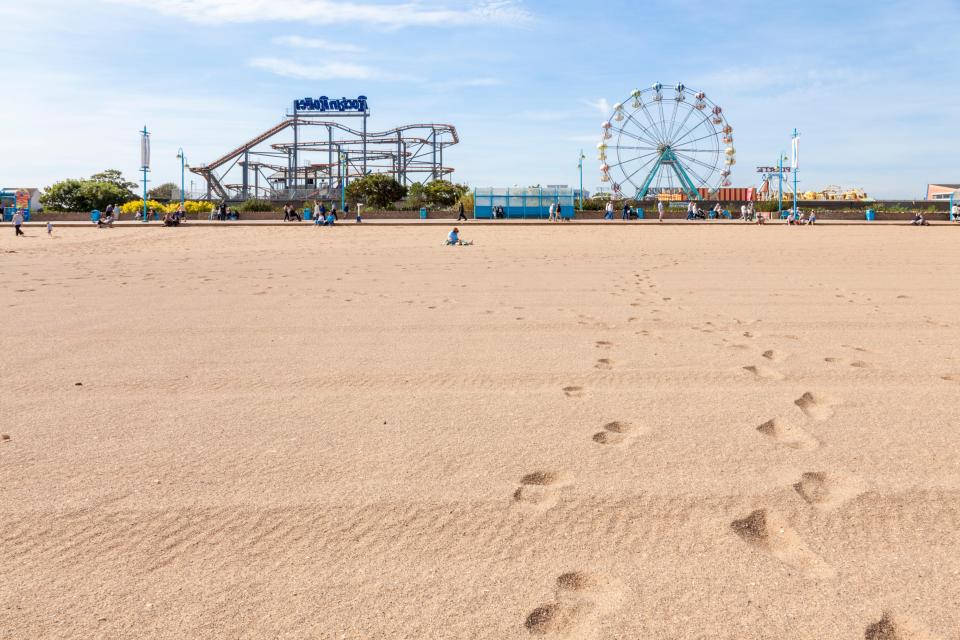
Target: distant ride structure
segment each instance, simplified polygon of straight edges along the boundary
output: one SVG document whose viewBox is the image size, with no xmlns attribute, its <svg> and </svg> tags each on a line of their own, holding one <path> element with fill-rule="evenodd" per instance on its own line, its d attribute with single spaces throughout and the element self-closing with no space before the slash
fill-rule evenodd
<svg viewBox="0 0 960 640">
<path fill-rule="evenodd" d="M 378 132 L 368 131 L 370 112 L 367 96 L 333 99 L 324 97 L 293 100 L 291 109 L 279 123 L 207 164 L 191 166 L 189 170 L 206 180 L 206 199 L 239 200 L 254 198 L 270 200 L 292 200 L 337 197 L 350 180 L 374 173 L 389 174 L 404 186 L 448 177 L 455 169 L 444 164 L 444 151 L 460 141 L 454 125 L 431 123 L 409 124 Z"/>
<path fill-rule="evenodd" d="M 707 98 L 704 92 L 688 88 L 682 82 L 670 87 L 658 82 L 645 89 L 634 89 L 626 99 L 613 105 L 613 112 L 601 126 L 602 132 L 597 148 L 601 172 L 601 183 L 609 184 L 612 197 L 642 200 L 649 198 L 702 200 L 722 189 L 731 186 L 730 176 L 736 161 L 733 130 L 722 108 Z"/>
</svg>

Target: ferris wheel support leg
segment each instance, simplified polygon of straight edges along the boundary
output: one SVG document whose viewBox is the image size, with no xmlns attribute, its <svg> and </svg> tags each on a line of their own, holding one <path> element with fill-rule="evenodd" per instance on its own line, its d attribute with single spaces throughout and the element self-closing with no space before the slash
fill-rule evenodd
<svg viewBox="0 0 960 640">
<path fill-rule="evenodd" d="M 695 185 L 683 167 L 670 150 L 666 150 L 665 154 L 669 152 L 672 157 L 671 165 L 678 177 L 684 191 L 691 199 L 702 199 L 700 194 Z"/>
<path fill-rule="evenodd" d="M 637 192 L 637 199 L 641 200 L 646 197 L 655 176 L 660 169 L 664 161 L 664 152 L 660 154 L 660 155 L 641 186 Z"/>
</svg>

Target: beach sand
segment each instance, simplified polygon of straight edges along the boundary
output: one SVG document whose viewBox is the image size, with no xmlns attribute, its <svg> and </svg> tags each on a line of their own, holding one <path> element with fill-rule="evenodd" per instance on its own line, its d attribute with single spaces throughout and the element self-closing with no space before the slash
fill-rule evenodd
<svg viewBox="0 0 960 640">
<path fill-rule="evenodd" d="M 18 239 L 6 225 L 0 235 L 0 435 L 0 539 L 0 638 L 360 638 L 960 639 L 960 235 L 951 229 L 858 226 L 803 228 L 703 225 L 463 227 L 472 247 L 442 247 L 446 227 L 59 229 Z"/>
</svg>

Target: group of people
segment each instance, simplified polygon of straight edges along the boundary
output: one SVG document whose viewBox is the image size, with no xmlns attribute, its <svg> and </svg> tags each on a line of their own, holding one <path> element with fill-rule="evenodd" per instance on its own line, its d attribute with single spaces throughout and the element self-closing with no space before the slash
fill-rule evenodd
<svg viewBox="0 0 960 640">
<path fill-rule="evenodd" d="M 569 218 L 563 218 L 563 211 L 562 206 L 560 202 L 555 203 L 550 205 L 549 209 L 548 220 L 552 222 L 559 222 Z"/>
<path fill-rule="evenodd" d="M 698 202 L 691 201 L 688 203 L 686 220 L 701 220 L 712 219 L 731 218 L 729 211 L 727 211 L 719 201 L 711 210 L 705 210 Z M 745 220 L 746 211 L 743 209 L 741 219 Z"/>
<path fill-rule="evenodd" d="M 173 212 L 168 212 L 164 214 L 163 221 L 164 226 L 177 226 L 186 218 L 186 212 L 182 204 Z"/>
<path fill-rule="evenodd" d="M 216 209 L 213 210 L 210 214 L 210 220 L 226 221 L 229 220 L 239 220 L 239 212 L 235 209 L 228 209 L 226 202 L 221 202 Z"/>
<path fill-rule="evenodd" d="M 786 219 L 788 225 L 800 225 L 815 224 L 817 220 L 816 213 L 812 211 L 808 217 L 806 213 L 801 211 L 799 208 L 789 210 Z"/>
<path fill-rule="evenodd" d="M 624 220 L 639 219 L 638 212 L 628 203 L 624 203 L 621 212 L 621 219 Z M 615 216 L 615 208 L 613 202 L 609 200 L 605 207 L 604 220 L 613 220 Z"/>
</svg>

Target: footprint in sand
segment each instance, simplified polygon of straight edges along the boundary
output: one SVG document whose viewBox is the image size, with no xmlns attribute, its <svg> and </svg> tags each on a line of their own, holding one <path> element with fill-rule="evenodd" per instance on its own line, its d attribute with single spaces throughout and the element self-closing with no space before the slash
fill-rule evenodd
<svg viewBox="0 0 960 640">
<path fill-rule="evenodd" d="M 773 439 L 777 444 L 794 449 L 806 451 L 811 451 L 817 449 L 821 443 L 811 434 L 799 427 L 784 423 L 780 418 L 774 418 L 757 427 L 757 431 Z"/>
<path fill-rule="evenodd" d="M 598 444 L 607 445 L 620 445 L 624 444 L 638 434 L 638 429 L 632 425 L 628 423 L 620 421 L 614 421 L 608 423 L 603 426 L 602 430 L 596 433 L 592 436 L 592 440 Z"/>
<path fill-rule="evenodd" d="M 568 484 L 565 474 L 557 471 L 541 470 L 524 475 L 520 480 L 520 485 L 514 492 L 512 497 L 514 502 L 544 509 L 548 508 L 556 502 L 557 489 Z"/>
<path fill-rule="evenodd" d="M 737 535 L 749 545 L 765 551 L 785 564 L 801 571 L 810 577 L 829 578 L 836 574 L 834 569 L 811 550 L 795 530 L 790 527 L 785 519 L 777 513 L 767 509 L 758 509 L 741 519 L 732 521 L 730 526 Z"/>
<path fill-rule="evenodd" d="M 881 618 L 878 622 L 871 624 L 866 628 L 864 636 L 865 640 L 939 640 L 940 636 L 935 635 L 927 628 L 918 622 L 890 611 L 884 611 Z"/>
<path fill-rule="evenodd" d="M 864 482 L 859 478 L 845 474 L 822 472 L 806 472 L 793 487 L 806 502 L 819 509 L 829 511 L 864 493 L 865 489 Z"/>
<path fill-rule="evenodd" d="M 758 378 L 773 380 L 783 380 L 785 376 L 780 372 L 768 367 L 749 365 L 751 366 L 744 366 L 743 369 Z"/>
<path fill-rule="evenodd" d="M 960 374 L 956 373 L 947 374 L 940 376 L 942 380 L 950 382 L 960 382 Z"/>
<path fill-rule="evenodd" d="M 773 350 L 767 350 L 762 353 L 762 357 L 766 359 L 774 362 L 778 362 L 782 360 L 784 356 L 780 353 Z"/>
<path fill-rule="evenodd" d="M 823 421 L 832 417 L 834 412 L 832 406 L 837 403 L 827 396 L 819 394 L 814 394 L 810 392 L 806 392 L 793 403 L 807 416 L 816 421 Z"/>
<path fill-rule="evenodd" d="M 605 370 L 611 370 L 613 367 L 613 362 L 608 358 L 602 358 L 597 360 L 596 364 L 594 365 L 596 369 Z"/>
<path fill-rule="evenodd" d="M 585 391 L 582 387 L 578 386 L 567 386 L 562 389 L 564 393 L 567 397 L 576 398 L 580 398 L 585 395 Z"/>
<path fill-rule="evenodd" d="M 872 367 L 873 365 L 865 361 L 859 360 L 848 361 L 842 358 L 834 357 L 826 357 L 823 361 L 834 364 L 848 364 L 850 367 L 863 369 Z"/>
<path fill-rule="evenodd" d="M 621 593 L 621 589 L 604 575 L 581 571 L 574 571 L 560 575 L 556 580 L 554 601 L 538 606 L 526 616 L 524 625 L 530 634 L 539 636 L 592 638 L 598 630 L 597 624 L 599 616 L 613 609 L 618 605 Z"/>
<path fill-rule="evenodd" d="M 598 348 L 608 349 L 612 347 L 613 343 L 605 340 L 595 341 L 595 346 Z"/>
</svg>

